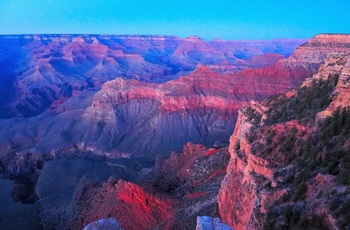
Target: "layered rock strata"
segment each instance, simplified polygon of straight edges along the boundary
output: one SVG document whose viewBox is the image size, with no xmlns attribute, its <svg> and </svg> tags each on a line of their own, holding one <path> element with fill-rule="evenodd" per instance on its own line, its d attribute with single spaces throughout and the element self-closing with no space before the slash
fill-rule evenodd
<svg viewBox="0 0 350 230">
<path fill-rule="evenodd" d="M 241 42 L 237 41 L 220 41 L 220 46 L 215 42 L 206 42 L 199 37 L 179 38 L 175 36 L 148 36 L 136 35 L 132 36 L 104 35 L 63 35 L 8 35 L 0 36 L 0 63 L 2 67 L 0 71 L 0 118 L 23 117 L 30 117 L 40 114 L 63 99 L 67 99 L 88 88 L 98 88 L 107 81 L 119 77 L 144 81 L 156 81 L 162 82 L 179 77 L 180 75 L 194 70 L 198 64 L 205 64 L 212 65 L 214 70 L 221 72 L 233 72 L 250 67 L 256 67 L 275 63 L 279 58 L 264 57 L 268 53 L 280 54 L 288 57 L 295 47 L 305 42 L 305 39 L 288 40 L 252 41 Z M 259 63 L 255 60 L 249 61 L 254 56 L 259 56 Z M 249 54 L 245 55 L 245 50 L 250 50 Z"/>
<path fill-rule="evenodd" d="M 303 88 L 285 93 L 260 102 L 252 102 L 251 106 L 240 110 L 234 132 L 230 139 L 229 151 L 231 158 L 228 167 L 227 174 L 222 182 L 218 200 L 221 219 L 235 229 L 264 229 L 303 226 L 332 229 L 339 229 L 346 225 L 345 219 L 346 213 L 340 213 L 339 209 L 346 208 L 349 197 L 345 191 L 349 188 L 345 170 L 347 145 L 348 141 L 347 131 L 339 132 L 342 127 L 335 126 L 329 131 L 324 124 L 334 119 L 346 126 L 350 125 L 344 118 L 334 118 L 346 112 L 350 105 L 348 98 L 350 94 L 348 82 L 348 72 L 349 53 L 340 53 L 332 53 L 314 76 L 303 83 Z M 308 43 L 322 46 L 322 43 L 331 39 L 327 34 Z M 303 106 L 310 106 L 308 113 L 297 108 Z M 289 115 L 276 118 L 274 111 Z M 335 41 L 342 41 L 349 38 L 340 35 Z M 315 144 L 310 150 L 304 146 L 311 143 Z M 324 93 L 315 96 L 320 90 Z M 284 103 L 289 104 L 281 110 Z M 299 100 L 299 105 L 292 104 Z M 333 141 L 338 140 L 340 146 Z M 323 103 L 318 104 L 321 99 Z"/>
</svg>

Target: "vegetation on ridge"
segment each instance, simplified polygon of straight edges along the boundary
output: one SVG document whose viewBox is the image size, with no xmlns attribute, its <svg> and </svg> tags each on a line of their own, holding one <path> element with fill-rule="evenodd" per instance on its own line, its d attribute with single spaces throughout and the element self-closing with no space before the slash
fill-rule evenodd
<svg viewBox="0 0 350 230">
<path fill-rule="evenodd" d="M 267 100 L 267 104 L 270 108 L 267 114 L 267 120 L 265 120 L 265 125 L 272 125 L 277 123 L 281 123 L 293 120 L 297 120 L 302 123 L 305 124 L 311 121 L 317 113 L 325 109 L 331 103 L 332 99 L 332 93 L 338 81 L 339 75 L 332 75 L 326 80 L 322 80 L 322 79 L 318 81 L 314 79 L 309 87 L 305 86 L 297 90 L 296 94 L 289 98 L 285 95 L 279 95 L 272 97 Z"/>
<path fill-rule="evenodd" d="M 309 184 L 318 174 L 325 175 L 329 174 L 336 176 L 336 183 L 340 186 L 350 187 L 350 107 L 336 109 L 333 114 L 322 121 L 316 123 L 316 114 L 326 109 L 332 101 L 334 94 L 334 89 L 338 81 L 339 75 L 333 75 L 324 80 L 313 80 L 310 86 L 305 86 L 297 90 L 294 95 L 276 95 L 261 103 L 269 108 L 264 117 L 252 108 L 246 109 L 244 112 L 253 126 L 247 138 L 251 145 L 251 153 L 268 160 L 272 168 L 280 168 L 288 166 L 288 170 L 278 170 L 273 177 L 283 181 L 283 186 L 289 188 L 288 192 L 272 205 L 266 216 L 264 229 L 327 229 L 326 218 L 314 213 L 314 208 L 310 208 L 305 199 Z M 319 192 L 316 199 L 325 199 L 324 204 L 336 218 L 337 224 L 341 229 L 345 228 L 350 217 L 350 213 L 344 211 L 344 207 L 350 203 L 350 189 L 341 190 L 334 188 L 330 194 Z M 273 189 L 269 185 L 267 189 Z"/>
</svg>

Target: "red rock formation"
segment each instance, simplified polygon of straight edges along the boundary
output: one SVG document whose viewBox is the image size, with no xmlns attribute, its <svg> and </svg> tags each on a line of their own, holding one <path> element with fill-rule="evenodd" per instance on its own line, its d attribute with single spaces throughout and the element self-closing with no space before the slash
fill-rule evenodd
<svg viewBox="0 0 350 230">
<path fill-rule="evenodd" d="M 171 202 L 161 198 L 159 196 L 153 195 L 147 193 L 140 187 L 135 184 L 125 181 L 119 180 L 116 185 L 116 197 L 117 201 L 115 214 L 118 220 L 125 229 L 155 229 L 156 227 L 160 227 L 164 229 L 170 229 L 173 219 L 173 212 Z"/>
<path fill-rule="evenodd" d="M 113 217 L 117 219 L 121 226 L 125 229 L 154 229 L 158 227 L 169 229 L 173 221 L 174 211 L 172 207 L 174 203 L 169 197 L 163 194 L 155 193 L 154 189 L 141 187 L 133 183 L 121 180 L 117 182 L 111 179 L 101 186 L 95 183 L 87 181 L 81 181 L 74 195 L 72 205 L 75 213 L 64 213 L 60 221 L 59 219 L 48 221 L 51 225 L 59 226 L 62 228 L 79 229 L 92 222 L 100 219 Z"/>
<path fill-rule="evenodd" d="M 330 116 L 337 107 L 344 108 L 349 106 L 348 98 L 350 94 L 348 88 L 349 72 L 347 67 L 350 54 L 338 53 L 330 56 L 313 78 L 317 80 L 321 79 L 325 80 L 334 74 L 341 75 L 332 92 L 328 92 L 333 101 L 325 109 L 318 113 L 316 117 L 311 116 L 303 118 L 311 120 L 306 127 L 295 120 L 280 121 L 272 126 L 263 123 L 268 119 L 267 115 L 271 109 L 278 109 L 279 104 L 269 108 L 268 102 L 264 101 L 260 103 L 252 102 L 251 110 L 260 115 L 261 120 L 255 121 L 248 114 L 245 108 L 240 111 L 233 135 L 231 136 L 229 150 L 231 157 L 226 176 L 222 183 L 218 199 L 220 215 L 221 219 L 235 229 L 262 229 L 264 224 L 264 228 L 287 226 L 299 226 L 300 222 L 304 221 L 304 225 L 321 226 L 336 230 L 339 224 L 345 224 L 339 216 L 346 214 L 332 211 L 337 209 L 333 203 L 339 202 L 340 207 L 347 207 L 346 201 L 340 201 L 340 197 L 345 195 L 341 192 L 350 186 L 339 184 L 339 172 L 332 173 L 338 176 L 338 182 L 322 168 L 324 163 L 321 159 L 326 159 L 328 154 L 332 155 L 335 151 L 329 149 L 333 146 L 326 144 L 320 149 L 318 145 L 317 157 L 310 157 L 317 162 L 318 166 L 304 166 L 300 159 L 310 159 L 309 153 L 307 149 L 293 152 L 295 148 L 301 148 L 302 143 L 311 136 L 316 136 L 318 141 L 323 131 L 314 124 L 322 124 L 323 116 Z M 291 142 L 294 158 L 299 160 L 294 163 L 286 158 L 292 153 L 283 150 L 278 143 L 281 136 L 284 138 L 297 137 L 296 141 Z M 321 43 L 331 39 L 327 36 L 320 36 L 321 42 L 312 41 L 308 44 L 319 44 L 321 53 L 338 42 L 348 41 L 343 36 L 332 38 L 332 44 Z M 267 133 L 261 130 L 268 130 L 273 133 L 271 142 L 276 144 L 266 153 L 259 152 L 258 146 L 267 145 Z M 302 172 L 314 169 L 313 173 L 319 170 L 322 174 L 308 174 L 309 178 L 299 179 Z M 246 139 L 254 132 L 261 132 L 258 139 L 252 143 Z M 302 216 L 294 216 L 294 222 L 290 222 L 291 214 L 287 210 L 298 210 Z M 278 210 L 282 210 L 277 218 L 271 217 L 271 210 Z M 298 94 L 295 90 L 285 94 L 289 99 Z M 302 86 L 311 87 L 311 79 L 307 79 Z M 302 199 L 305 207 L 298 209 L 298 203 Z M 331 193 L 338 194 L 336 199 L 326 195 Z M 333 140 L 349 141 L 337 137 L 330 137 Z M 288 178 L 294 178 L 296 184 L 288 182 Z M 319 217 L 323 220 L 317 221 Z M 318 61 L 317 56 L 314 62 Z M 342 170 L 340 165 L 338 170 Z"/>
<path fill-rule="evenodd" d="M 163 84 L 145 83 L 132 80 L 128 81 L 120 78 L 110 81 L 104 84 L 101 91 L 95 97 L 92 107 L 98 109 L 102 109 L 111 108 L 111 104 L 123 104 L 135 99 L 148 100 L 154 100 L 160 103 L 162 112 L 168 112 L 194 110 L 203 108 L 208 109 L 214 109 L 227 112 L 231 114 L 237 112 L 240 107 L 247 104 L 252 98 L 261 98 L 278 93 L 281 93 L 290 88 L 290 84 L 276 83 L 274 79 L 272 83 L 269 77 L 262 78 L 248 75 L 247 76 L 231 74 L 220 74 L 212 72 L 207 66 L 200 66 L 191 74 Z"/>
<path fill-rule="evenodd" d="M 254 178 L 251 174 L 255 169 L 258 173 L 272 178 L 272 171 L 267 167 L 267 163 L 262 159 L 257 159 L 257 157 L 250 154 L 250 149 L 251 147 L 246 138 L 246 135 L 250 132 L 251 124 L 247 119 L 242 112 L 240 112 L 233 135 L 231 137 L 229 151 L 231 158 L 228 166 L 227 173 L 222 183 L 218 198 L 220 217 L 230 226 L 235 229 L 245 229 L 252 216 L 255 201 L 257 197 L 256 191 L 257 187 Z M 235 148 L 237 142 L 240 142 L 240 151 Z"/>
<path fill-rule="evenodd" d="M 322 34 L 315 36 L 310 43 L 311 44 L 320 46 L 325 45 L 326 45 L 329 47 L 335 48 L 334 52 L 342 52 L 345 50 L 341 49 L 345 47 L 339 47 L 339 44 L 343 44 L 348 43 L 350 42 L 350 39 L 348 35 L 346 34 Z M 345 48 L 348 48 L 346 45 Z"/>
<path fill-rule="evenodd" d="M 228 167 L 227 175 L 222 183 L 219 199 L 220 214 L 222 219 L 229 223 L 230 226 L 239 229 L 244 229 L 251 225 L 254 201 L 258 196 L 255 192 L 256 186 L 253 178 L 251 172 L 257 173 L 267 178 L 272 179 L 273 171 L 269 166 L 269 162 L 251 154 L 250 149 L 251 147 L 245 137 L 250 130 L 251 125 L 242 114 L 238 118 L 234 132 L 231 137 L 229 151 L 231 154 L 231 160 Z M 306 45 L 299 47 L 291 57 L 272 66 L 259 69 L 239 72 L 238 74 L 251 74 L 257 76 L 273 76 L 282 77 L 286 74 L 289 76 L 300 77 L 300 74 L 305 74 L 305 69 L 298 72 L 288 70 L 290 66 L 285 64 L 290 63 L 296 63 L 303 68 L 308 62 L 320 65 L 324 60 L 325 56 L 334 51 L 348 52 L 350 49 L 343 45 L 350 43 L 350 36 L 346 35 L 333 36 L 325 35 L 319 35 L 309 41 Z M 342 55 L 341 57 L 343 66 L 338 68 L 338 72 L 345 67 L 341 83 L 337 84 L 338 91 L 345 92 L 348 84 L 345 82 L 345 77 L 348 71 Z M 234 147 L 238 141 L 240 144 L 240 150 L 238 154 Z M 275 200 L 277 199 L 275 194 L 269 194 L 270 199 Z M 330 106 L 333 109 L 338 100 L 336 98 Z M 266 212 L 265 202 L 266 198 L 263 198 L 263 212 Z M 320 72 L 314 77 L 317 78 L 324 72 L 322 66 Z M 334 72 L 334 70 L 325 72 L 322 77 Z M 346 98 L 349 96 L 348 91 L 341 98 Z M 277 196 L 278 197 L 285 192 L 280 191 Z M 342 64 L 338 62 L 332 62 L 332 67 L 336 63 Z M 317 48 L 316 56 L 310 54 L 314 53 Z M 350 105 L 346 99 L 345 105 Z M 252 108 L 257 107 L 253 103 Z M 296 60 L 305 60 L 300 62 Z M 265 109 L 259 113 L 266 111 Z M 291 127 L 295 127 L 294 123 Z M 258 111 L 260 109 L 254 108 Z M 287 66 L 287 68 L 282 67 Z"/>
</svg>

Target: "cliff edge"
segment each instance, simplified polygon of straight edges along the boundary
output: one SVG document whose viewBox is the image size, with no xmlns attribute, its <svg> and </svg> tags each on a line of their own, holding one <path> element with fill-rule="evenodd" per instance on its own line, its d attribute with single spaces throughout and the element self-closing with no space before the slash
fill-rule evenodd
<svg viewBox="0 0 350 230">
<path fill-rule="evenodd" d="M 350 55 L 341 48 L 333 51 L 343 51 L 330 54 L 317 73 L 311 78 L 307 79 L 299 89 L 280 94 L 259 102 L 252 102 L 250 107 L 246 107 L 240 110 L 234 133 L 231 137 L 229 151 L 231 157 L 225 178 L 222 182 L 218 200 L 221 219 L 235 229 L 279 229 L 283 228 L 292 229 L 345 229 L 347 225 L 349 216 L 348 211 L 350 199 L 349 155 L 350 131 L 349 108 L 350 84 L 349 65 Z M 335 37 L 328 35 L 320 35 L 308 43 L 315 45 L 322 46 L 327 43 L 331 50 L 334 43 L 341 41 L 350 41 L 350 36 L 343 35 Z"/>
</svg>

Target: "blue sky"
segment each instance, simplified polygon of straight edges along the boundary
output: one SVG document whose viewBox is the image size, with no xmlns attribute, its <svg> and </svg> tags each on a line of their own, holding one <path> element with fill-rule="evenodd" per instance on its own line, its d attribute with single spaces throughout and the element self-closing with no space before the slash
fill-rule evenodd
<svg viewBox="0 0 350 230">
<path fill-rule="evenodd" d="M 286 37 L 297 38 L 308 38 L 320 33 L 350 33 L 350 0 L 305 0 L 301 1 L 295 0 L 244 0 L 238 1 L 221 0 L 209 1 L 197 0 L 193 1 L 179 0 L 168 1 L 154 0 L 78 0 L 0 0 L 0 34 L 64 33 L 125 34 L 153 34 L 176 35 L 182 37 L 197 35 L 207 39 L 219 38 L 226 39 L 265 39 Z"/>
</svg>

